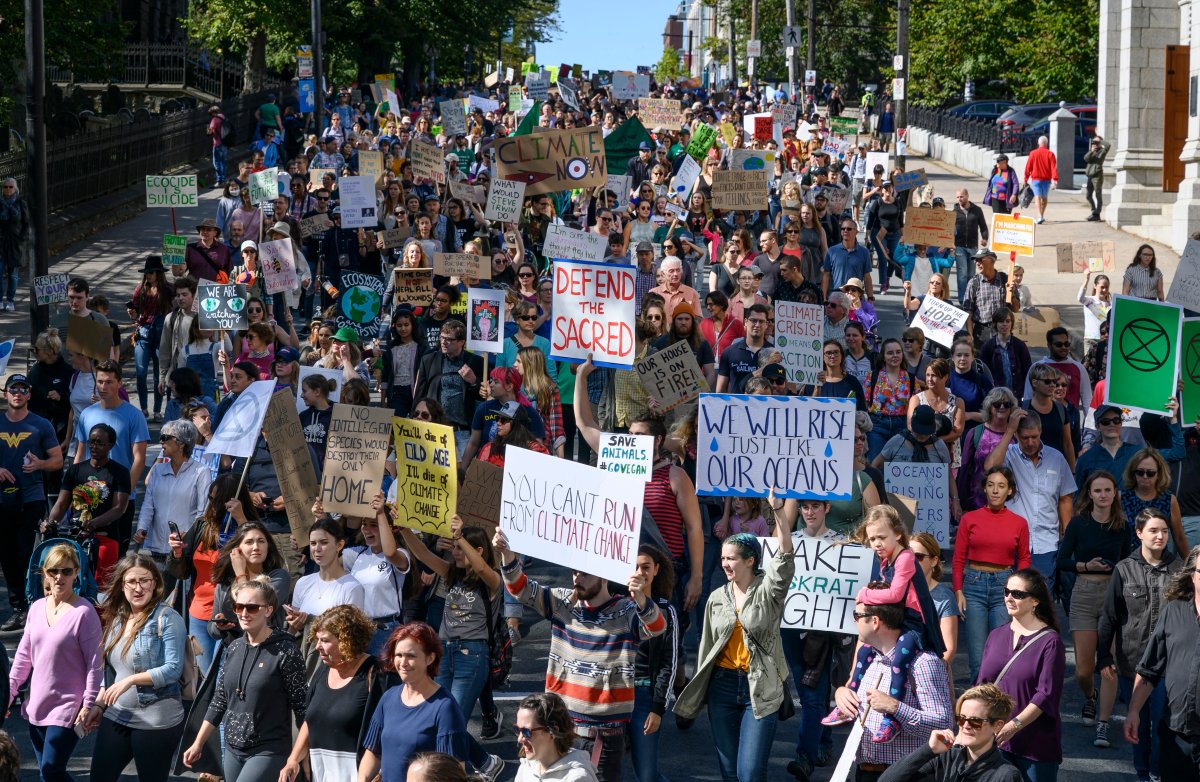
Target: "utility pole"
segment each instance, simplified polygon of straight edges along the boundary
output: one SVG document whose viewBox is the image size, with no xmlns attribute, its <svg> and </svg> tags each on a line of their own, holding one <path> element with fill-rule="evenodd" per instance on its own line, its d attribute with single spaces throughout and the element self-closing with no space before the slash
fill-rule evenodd
<svg viewBox="0 0 1200 782">
<path fill-rule="evenodd" d="M 816 70 L 816 65 L 815 59 L 816 55 L 815 30 L 816 5 L 815 0 L 808 0 L 807 9 L 807 45 L 806 68 L 809 70 Z"/>
<path fill-rule="evenodd" d="M 787 46 L 785 42 L 785 53 L 787 62 L 788 76 L 788 93 L 792 101 L 797 103 L 795 71 L 795 62 L 796 54 L 795 47 Z M 786 18 L 786 25 L 789 27 L 795 27 L 795 17 L 794 0 L 785 0 Z"/>
<path fill-rule="evenodd" d="M 736 94 L 737 80 L 737 75 L 735 51 L 735 41 L 732 0 L 727 0 L 726 4 L 727 12 L 727 25 L 728 45 L 727 50 L 729 67 L 728 76 L 728 84 L 731 97 Z"/>
<path fill-rule="evenodd" d="M 909 71 L 909 0 L 897 0 L 897 53 L 900 67 L 894 70 L 896 77 L 903 86 L 898 97 L 893 90 L 893 104 L 895 128 L 895 142 L 897 146 L 896 165 L 900 170 L 905 170 L 906 156 L 900 153 L 900 146 L 902 136 L 906 136 L 907 118 L 907 103 L 906 96 L 909 88 L 907 75 Z"/>
<path fill-rule="evenodd" d="M 49 306 L 36 304 L 34 277 L 48 274 L 49 259 L 48 244 L 48 208 L 46 127 L 44 119 L 45 105 L 45 53 L 43 0 L 25 0 L 25 45 L 27 90 L 26 133 L 25 141 L 27 157 L 25 182 L 26 188 L 26 202 L 29 206 L 31 219 L 33 273 L 29 277 L 31 317 L 31 344 L 49 325 Z"/>
<path fill-rule="evenodd" d="M 314 98 L 314 105 L 316 125 L 316 134 L 320 139 L 324 129 L 324 99 L 323 54 L 323 34 L 321 12 L 321 0 L 310 0 L 312 47 L 313 54 Z"/>
<path fill-rule="evenodd" d="M 757 30 L 758 12 L 758 0 L 752 0 L 751 5 L 751 23 L 749 41 L 758 40 Z M 752 93 L 754 92 L 757 84 L 757 72 L 756 63 L 753 58 L 748 57 L 748 68 L 750 79 L 750 88 Z"/>
</svg>

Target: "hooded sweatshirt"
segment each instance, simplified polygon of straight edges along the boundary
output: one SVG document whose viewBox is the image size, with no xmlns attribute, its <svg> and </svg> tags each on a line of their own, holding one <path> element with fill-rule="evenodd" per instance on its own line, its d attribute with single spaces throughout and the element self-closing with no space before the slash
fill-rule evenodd
<svg viewBox="0 0 1200 782">
<path fill-rule="evenodd" d="M 597 777 L 588 753 L 580 749 L 571 749 L 556 762 L 540 773 L 534 770 L 533 761 L 526 758 L 521 759 L 515 782 L 597 782 Z"/>
</svg>

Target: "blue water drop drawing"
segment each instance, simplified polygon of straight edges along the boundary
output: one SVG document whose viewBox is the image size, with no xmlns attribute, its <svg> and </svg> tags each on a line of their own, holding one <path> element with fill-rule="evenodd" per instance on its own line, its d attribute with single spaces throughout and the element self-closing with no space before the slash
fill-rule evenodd
<svg viewBox="0 0 1200 782">
<path fill-rule="evenodd" d="M 833 451 L 831 442 L 827 442 L 826 448 L 824 453 L 827 458 L 832 457 Z"/>
<path fill-rule="evenodd" d="M 713 437 L 710 443 L 710 449 L 713 453 L 719 451 L 719 446 L 717 438 Z"/>
</svg>

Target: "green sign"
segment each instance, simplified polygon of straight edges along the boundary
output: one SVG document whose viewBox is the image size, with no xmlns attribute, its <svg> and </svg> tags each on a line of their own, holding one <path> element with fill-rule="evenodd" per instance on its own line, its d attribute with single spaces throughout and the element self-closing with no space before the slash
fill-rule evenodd
<svg viewBox="0 0 1200 782">
<path fill-rule="evenodd" d="M 1114 296 L 1111 319 L 1105 402 L 1124 408 L 1155 414 L 1165 414 L 1167 401 L 1175 396 L 1179 365 L 1183 310 L 1179 305 L 1124 296 Z"/>
<path fill-rule="evenodd" d="M 508 108 L 510 112 L 515 113 L 521 111 L 522 95 L 519 90 L 514 90 L 509 93 L 508 102 Z"/>
<path fill-rule="evenodd" d="M 187 236 L 167 234 L 163 238 L 162 256 L 164 265 L 169 266 L 182 266 L 185 262 L 185 255 L 188 238 Z"/>
<path fill-rule="evenodd" d="M 1180 375 L 1182 383 L 1181 409 L 1179 418 L 1181 425 L 1188 426 L 1200 417 L 1200 318 L 1188 318 L 1183 321 L 1182 330 L 1180 362 Z"/>
<path fill-rule="evenodd" d="M 858 122 L 855 118 L 849 117 L 834 117 L 829 120 L 831 130 L 836 133 L 847 134 L 857 134 Z"/>
<path fill-rule="evenodd" d="M 710 126 L 702 123 L 697 125 L 687 148 L 687 154 L 699 162 L 703 159 L 715 142 L 718 135 L 718 131 Z"/>
</svg>

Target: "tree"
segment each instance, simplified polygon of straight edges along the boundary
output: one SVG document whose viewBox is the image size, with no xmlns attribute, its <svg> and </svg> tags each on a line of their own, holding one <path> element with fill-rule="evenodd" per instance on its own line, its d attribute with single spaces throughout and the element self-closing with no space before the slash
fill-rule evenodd
<svg viewBox="0 0 1200 782">
<path fill-rule="evenodd" d="M 656 81 L 661 84 L 674 81 L 688 75 L 683 67 L 680 53 L 675 49 L 669 46 L 665 46 L 661 57 L 654 69 Z"/>
</svg>

